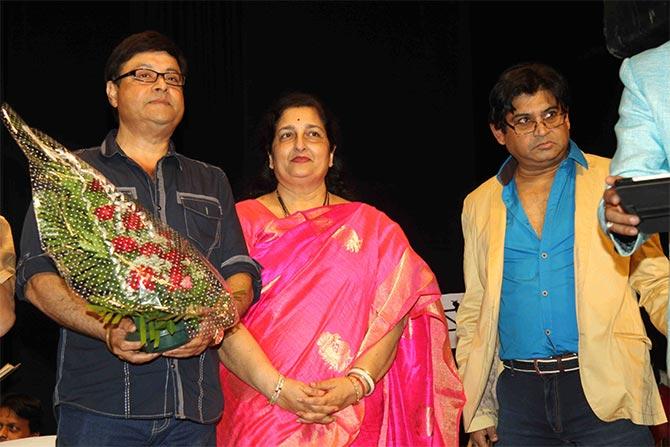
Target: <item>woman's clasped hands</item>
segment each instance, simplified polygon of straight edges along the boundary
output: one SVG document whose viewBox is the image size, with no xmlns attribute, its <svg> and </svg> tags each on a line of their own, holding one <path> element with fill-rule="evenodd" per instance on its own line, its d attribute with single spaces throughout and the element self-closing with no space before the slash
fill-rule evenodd
<svg viewBox="0 0 670 447">
<path fill-rule="evenodd" d="M 292 412 L 298 416 L 298 422 L 309 424 L 313 423 L 328 424 L 335 420 L 335 413 L 359 401 L 362 394 L 360 384 L 349 376 L 342 376 L 308 384 L 292 379 L 286 378 L 283 390 L 276 402 L 280 407 Z"/>
</svg>

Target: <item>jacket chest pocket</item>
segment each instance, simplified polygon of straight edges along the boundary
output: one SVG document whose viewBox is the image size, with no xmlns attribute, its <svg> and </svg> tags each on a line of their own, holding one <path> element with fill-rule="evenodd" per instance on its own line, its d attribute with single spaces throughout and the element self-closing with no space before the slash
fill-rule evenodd
<svg viewBox="0 0 670 447">
<path fill-rule="evenodd" d="M 133 198 L 134 200 L 138 200 L 138 196 L 136 187 L 130 187 L 116 186 L 116 190 L 125 194 Z"/>
<path fill-rule="evenodd" d="M 177 202 L 182 206 L 184 215 L 186 232 L 190 240 L 209 258 L 211 252 L 220 244 L 220 233 L 222 221 L 222 209 L 219 200 L 215 197 L 191 193 L 181 192 L 177 191 Z"/>
</svg>

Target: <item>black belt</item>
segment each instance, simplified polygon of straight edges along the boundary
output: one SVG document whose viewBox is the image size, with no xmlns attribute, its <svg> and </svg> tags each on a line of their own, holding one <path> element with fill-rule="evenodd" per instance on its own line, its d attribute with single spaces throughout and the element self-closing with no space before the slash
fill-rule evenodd
<svg viewBox="0 0 670 447">
<path fill-rule="evenodd" d="M 526 372 L 540 374 L 551 374 L 575 371 L 579 369 L 578 355 L 575 353 L 569 353 L 548 358 L 527 360 L 503 360 L 503 364 L 505 368 L 521 372 Z"/>
</svg>

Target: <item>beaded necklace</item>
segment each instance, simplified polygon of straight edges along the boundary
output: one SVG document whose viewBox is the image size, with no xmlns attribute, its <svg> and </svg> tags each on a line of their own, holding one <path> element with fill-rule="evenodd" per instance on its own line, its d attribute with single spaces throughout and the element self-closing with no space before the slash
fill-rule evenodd
<svg viewBox="0 0 670 447">
<path fill-rule="evenodd" d="M 285 217 L 288 217 L 290 214 L 278 190 L 278 188 L 275 192 L 279 203 L 283 211 Z M 329 193 L 327 190 L 326 192 L 322 206 L 330 205 L 329 204 Z"/>
</svg>

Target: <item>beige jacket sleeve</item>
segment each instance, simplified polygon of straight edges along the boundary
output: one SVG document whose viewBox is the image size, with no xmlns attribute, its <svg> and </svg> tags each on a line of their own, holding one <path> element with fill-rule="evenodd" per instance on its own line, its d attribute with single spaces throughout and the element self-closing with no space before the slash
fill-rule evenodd
<svg viewBox="0 0 670 447">
<path fill-rule="evenodd" d="M 465 292 L 458 309 L 456 317 L 456 331 L 457 337 L 456 358 L 459 374 L 464 381 L 471 384 L 470 380 L 465 380 L 465 375 L 481 376 L 481 365 L 472 365 L 468 372 L 468 362 L 472 348 L 473 341 L 477 334 L 480 321 L 485 290 L 484 285 L 480 276 L 481 254 L 477 247 L 478 234 L 474 219 L 475 207 L 469 205 L 471 200 L 465 199 L 462 217 L 462 224 L 464 239 L 464 270 Z M 466 387 L 466 398 L 470 402 L 469 409 L 474 402 L 474 414 L 469 410 L 466 416 L 469 420 L 465 428 L 465 432 L 471 432 L 497 425 L 497 400 L 495 394 L 495 385 L 499 369 L 494 364 L 490 370 L 482 396 L 471 395 L 475 391 Z"/>
<path fill-rule="evenodd" d="M 16 260 L 11 230 L 9 224 L 4 217 L 0 216 L 0 285 L 9 279 L 14 277 L 15 271 L 15 262 Z"/>
<path fill-rule="evenodd" d="M 670 277 L 670 264 L 664 254 L 660 241 L 659 234 L 654 234 L 632 255 L 629 280 L 630 285 L 639 294 L 639 306 L 644 307 L 655 327 L 667 337 L 668 325 L 667 313 Z"/>
</svg>

